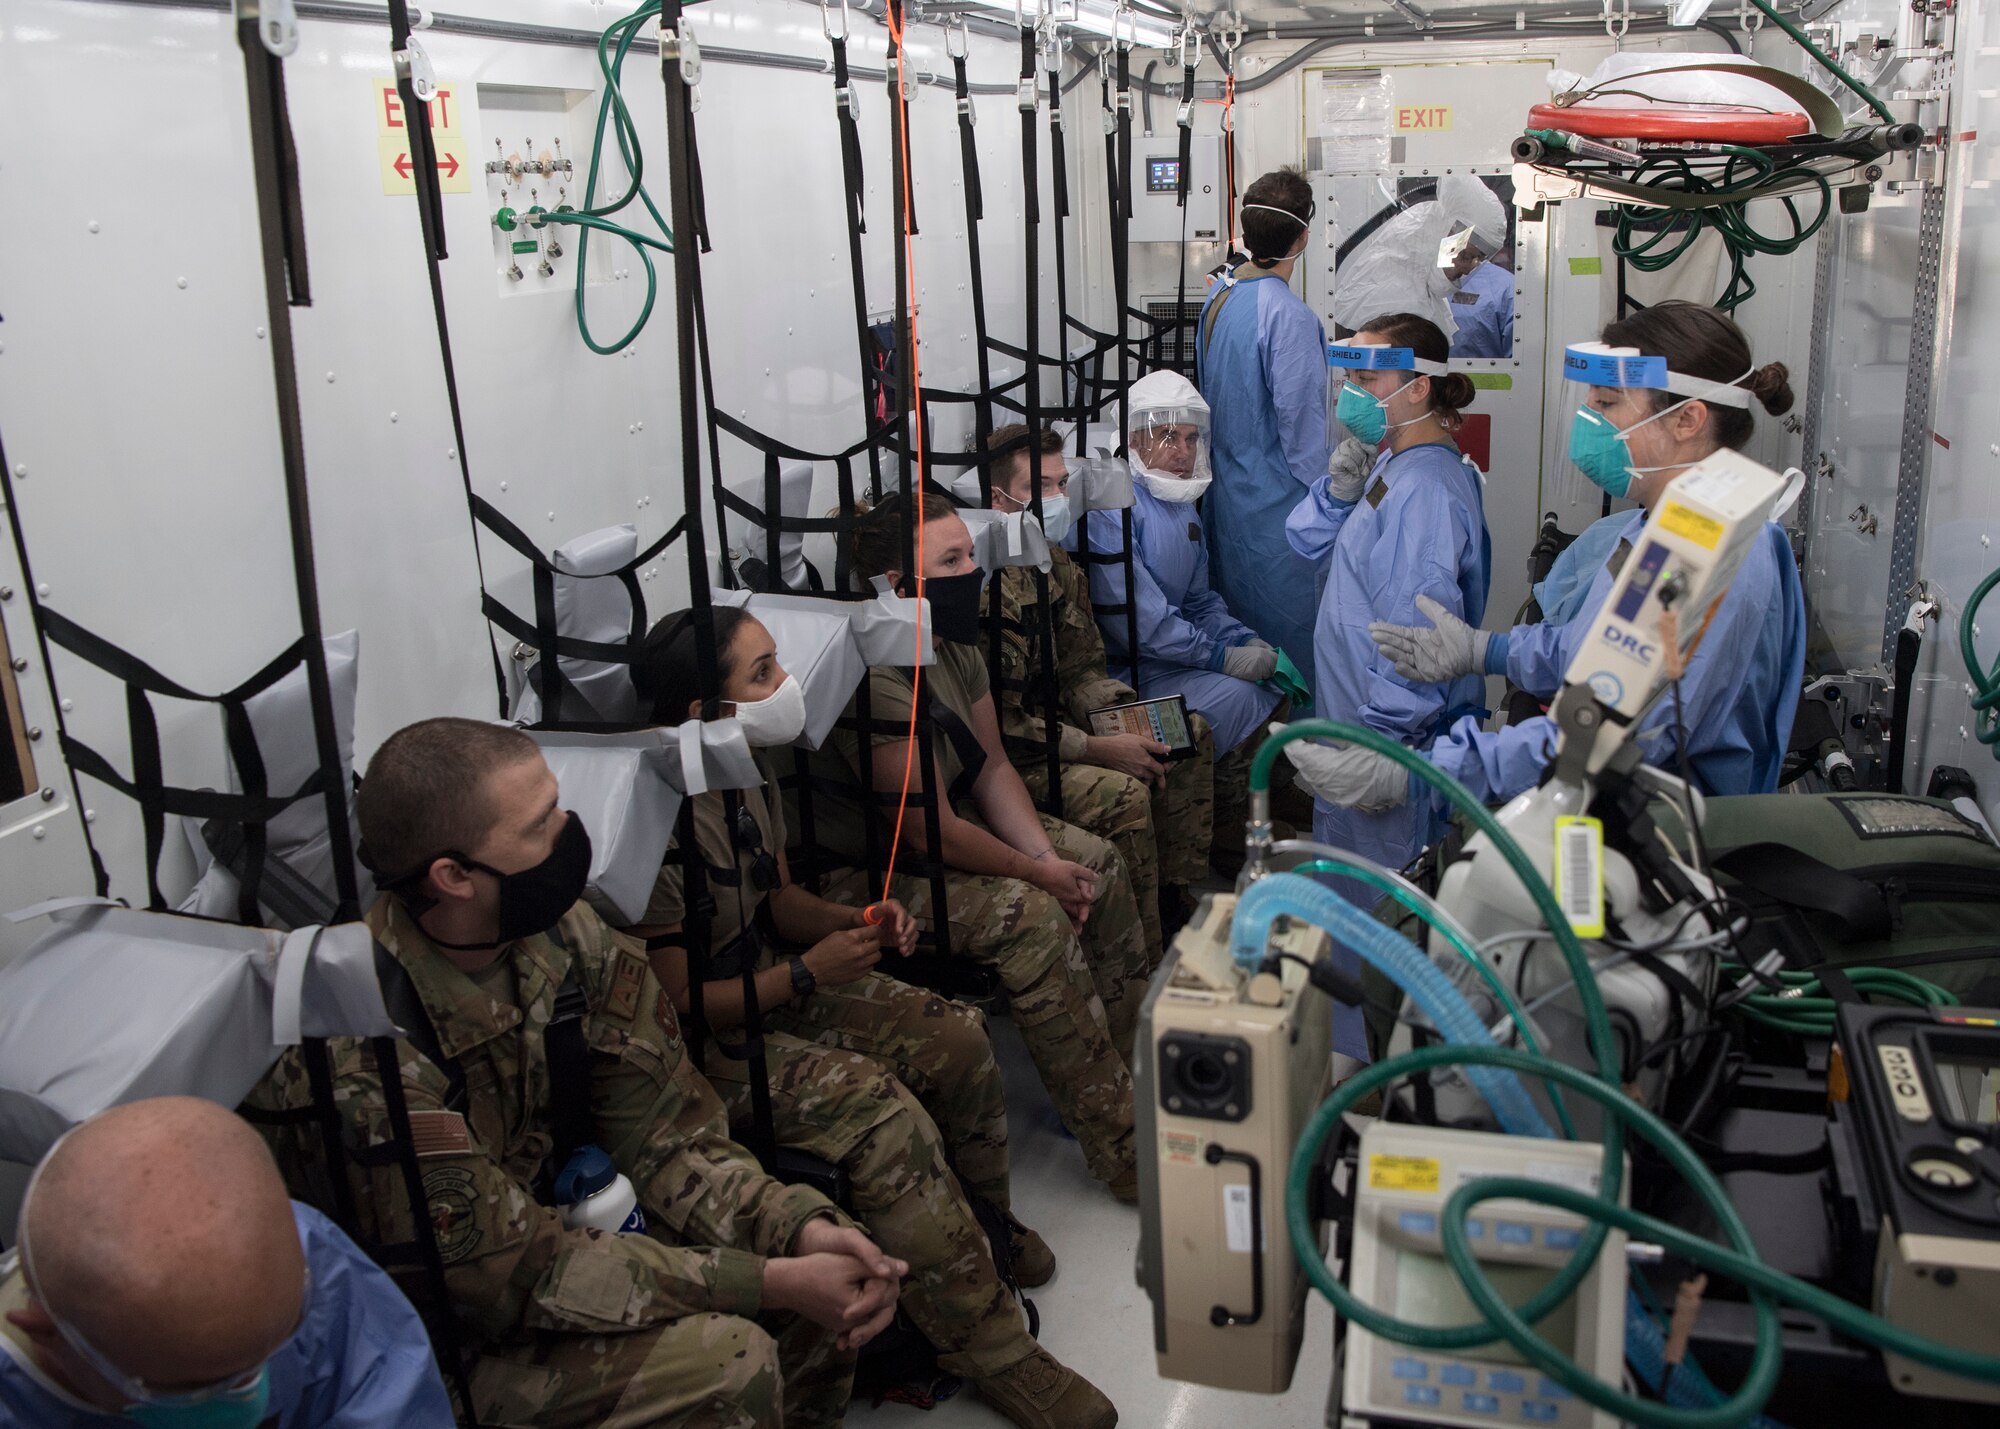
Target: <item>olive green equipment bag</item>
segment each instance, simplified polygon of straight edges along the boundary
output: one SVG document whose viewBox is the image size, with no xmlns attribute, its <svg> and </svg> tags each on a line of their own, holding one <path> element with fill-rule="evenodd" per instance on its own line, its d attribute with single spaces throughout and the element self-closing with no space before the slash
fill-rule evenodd
<svg viewBox="0 0 2000 1429">
<path fill-rule="evenodd" d="M 1984 827 L 1942 800 L 1883 792 L 1719 797 L 1705 800 L 1702 843 L 1721 888 L 1750 912 L 1753 922 L 1742 951 L 1752 958 L 1775 946 L 1795 971 L 1828 971 L 1829 990 L 1839 997 L 1840 967 L 1854 965 L 1900 969 L 1936 983 L 1973 1005 L 2000 1004 L 2000 850 Z M 1684 822 L 1674 809 L 1653 806 L 1654 819 L 1685 855 Z"/>
</svg>

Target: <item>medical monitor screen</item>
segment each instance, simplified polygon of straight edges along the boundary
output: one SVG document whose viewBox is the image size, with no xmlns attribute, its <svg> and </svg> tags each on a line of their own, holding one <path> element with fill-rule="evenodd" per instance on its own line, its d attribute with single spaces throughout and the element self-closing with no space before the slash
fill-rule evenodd
<svg viewBox="0 0 2000 1429">
<path fill-rule="evenodd" d="M 1935 1071 L 1945 1112 L 1951 1120 L 1962 1125 L 1993 1125 L 2000 1121 L 2000 1066 L 1993 1065 L 1990 1058 L 1947 1054 L 1937 1057 Z"/>
<path fill-rule="evenodd" d="M 1441 1256 L 1398 1248 L 1394 1314 L 1400 1320 L 1428 1327 L 1447 1327 L 1480 1320 L 1480 1313 L 1466 1296 L 1449 1264 Z M 1481 1263 L 1491 1283 L 1509 1305 L 1519 1307 L 1539 1292 L 1555 1277 L 1557 1267 L 1518 1265 L 1488 1261 Z M 1575 1356 L 1576 1302 L 1574 1294 L 1537 1323 L 1537 1333 L 1567 1359 Z M 1483 1361 L 1525 1364 L 1525 1359 L 1503 1339 L 1464 1352 Z"/>
<path fill-rule="evenodd" d="M 1150 194 L 1172 194 L 1178 191 L 1181 169 L 1179 158 L 1148 158 L 1146 165 L 1146 192 Z"/>
</svg>

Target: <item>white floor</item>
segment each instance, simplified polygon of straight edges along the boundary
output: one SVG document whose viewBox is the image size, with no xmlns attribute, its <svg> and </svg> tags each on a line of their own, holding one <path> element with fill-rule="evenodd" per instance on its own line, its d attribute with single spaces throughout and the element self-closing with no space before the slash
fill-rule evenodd
<svg viewBox="0 0 2000 1429">
<path fill-rule="evenodd" d="M 1133 1275 L 1140 1226 L 1138 1208 L 1120 1204 L 1088 1177 L 1078 1146 L 1063 1133 L 1013 1025 L 997 1018 L 991 1027 L 1009 1098 L 1015 1214 L 1044 1235 L 1058 1258 L 1059 1272 L 1051 1284 L 1031 1293 L 1042 1315 L 1040 1342 L 1058 1358 L 1090 1379 L 1114 1402 L 1127 1429 L 1306 1429 L 1322 1424 L 1331 1370 L 1331 1309 L 1317 1296 L 1310 1307 L 1305 1347 L 1290 1391 L 1282 1397 L 1242 1394 L 1163 1380 L 1156 1374 L 1149 1301 Z M 894 1404 L 853 1406 L 846 1423 L 867 1429 L 998 1429 L 1009 1422 L 968 1391 L 928 1412 Z"/>
</svg>

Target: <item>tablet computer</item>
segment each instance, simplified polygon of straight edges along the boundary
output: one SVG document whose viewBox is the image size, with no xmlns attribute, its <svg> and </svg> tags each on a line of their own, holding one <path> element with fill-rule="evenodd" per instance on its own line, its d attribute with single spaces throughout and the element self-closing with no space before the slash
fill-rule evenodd
<svg viewBox="0 0 2000 1429">
<path fill-rule="evenodd" d="M 1090 713 L 1092 732 L 1098 735 L 1135 734 L 1168 746 L 1167 760 L 1186 759 L 1198 753 L 1184 696 L 1177 694 L 1100 708 Z"/>
</svg>

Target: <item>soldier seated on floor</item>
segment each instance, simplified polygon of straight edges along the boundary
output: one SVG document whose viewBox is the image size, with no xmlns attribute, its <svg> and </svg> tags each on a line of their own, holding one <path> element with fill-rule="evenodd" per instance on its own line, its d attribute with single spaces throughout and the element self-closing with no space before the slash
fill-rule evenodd
<svg viewBox="0 0 2000 1429">
<path fill-rule="evenodd" d="M 996 428 L 985 447 L 992 454 L 990 505 L 1001 511 L 1028 511 L 1038 481 L 1052 565 L 1045 575 L 1026 567 L 1006 567 L 985 590 L 985 613 L 991 615 L 997 597 L 1002 636 L 999 687 L 993 692 L 1007 751 L 1032 797 L 1048 799 L 1047 740 L 1059 746 L 1062 818 L 1112 843 L 1124 861 L 1146 933 L 1150 961 L 1157 966 L 1164 944 L 1191 911 L 1189 887 L 1207 876 L 1216 792 L 1215 756 L 1209 723 L 1199 715 L 1189 717 L 1198 755 L 1169 762 L 1167 745 L 1130 733 L 1104 735 L 1091 732 L 1091 711 L 1138 700 L 1135 688 L 1109 673 L 1105 643 L 1093 614 L 1088 575 L 1061 545 L 1074 526 L 1068 469 L 1059 433 L 1046 426 L 1031 444 L 1025 425 Z M 1042 651 L 1044 594 L 1054 632 L 1054 653 Z M 1047 725 L 1047 681 L 1054 682 L 1059 718 L 1053 731 Z"/>
<path fill-rule="evenodd" d="M 851 722 L 840 725 L 814 761 L 814 842 L 845 869 L 828 876 L 826 897 L 862 907 L 880 894 L 880 874 L 868 870 L 870 820 L 877 820 L 874 844 L 888 848 L 902 792 L 929 790 L 937 800 L 942 848 L 926 849 L 926 815 L 912 802 L 900 823 L 902 846 L 889 892 L 924 926 L 936 920 L 929 855 L 944 868 L 950 953 L 993 968 L 1006 990 L 1013 1019 L 1063 1122 L 1077 1137 L 1091 1174 L 1127 1202 L 1137 1198 L 1129 1055 L 1150 962 L 1123 862 L 1111 844 L 1077 827 L 1038 813 L 1003 749 L 979 638 L 979 573 L 969 531 L 948 500 L 925 495 L 924 581 L 937 660 L 920 676 L 934 731 L 932 767 L 926 768 L 908 751 L 914 694 L 910 668 L 876 665 L 862 687 L 873 728 L 864 747 Z M 914 582 L 899 569 L 906 540 L 904 502 L 892 495 L 860 522 L 852 536 L 853 567 L 865 580 L 882 575 L 890 587 L 914 595 Z"/>
<path fill-rule="evenodd" d="M 535 744 L 517 729 L 463 719 L 428 719 L 396 733 L 374 754 L 356 803 L 363 849 L 383 891 L 366 921 L 402 972 L 430 1035 L 396 1044 L 427 1205 L 456 1321 L 479 1352 L 469 1380 L 478 1422 L 493 1426 L 707 1425 L 837 1425 L 849 1399 L 855 1350 L 890 1321 L 904 1270 L 814 1190 L 777 1183 L 729 1138 L 722 1103 L 685 1052 L 673 1008 L 636 944 L 606 927 L 580 898 L 590 866 L 589 834 L 558 802 L 557 782 Z M 366 1044 L 339 1038 L 329 1042 L 349 1186 L 366 1236 L 378 1243 L 408 1243 L 416 1225 L 400 1168 L 388 1149 L 385 1089 Z M 635 1189 L 640 1226 L 614 1232 L 568 1227 L 552 1201 L 553 1146 L 564 1142 L 600 1145 Z M 333 1198 L 317 1126 L 273 1127 L 280 1163 L 298 1193 L 326 1206 Z M 307 1069 L 296 1051 L 284 1057 L 249 1099 L 259 1109 L 311 1106 Z M 579 1067 L 555 1051 L 554 1010 L 583 999 Z M 557 1108 L 582 1104 L 588 1127 L 559 1123 Z"/>
<path fill-rule="evenodd" d="M 290 1201 L 269 1152 L 253 1130 L 227 1108 L 187 1096 L 129 1102 L 85 1122 L 58 1141 L 38 1166 L 22 1204 L 17 1248 L 0 1259 L 0 1425 L 71 1429 L 131 1423 L 194 1424 L 227 1428 L 395 1425 L 402 1429 L 450 1429 L 451 1408 L 415 1310 L 386 1275 L 320 1212 Z"/>
<path fill-rule="evenodd" d="M 843 1166 L 853 1186 L 852 1209 L 879 1244 L 911 1266 L 901 1297 L 905 1312 L 936 1349 L 938 1369 L 970 1379 L 982 1396 L 1023 1429 L 1105 1429 L 1118 1419 L 1108 1399 L 1036 1344 L 1014 1298 L 1003 1285 L 967 1193 L 986 1199 L 1008 1226 L 1014 1271 L 1023 1286 L 1044 1285 L 1056 1271 L 1053 1254 L 1010 1214 L 1005 1093 L 980 1011 L 899 981 L 876 967 L 884 955 L 908 954 L 917 942 L 915 920 L 894 900 L 863 908 L 830 902 L 791 881 L 783 801 L 769 756 L 803 734 L 807 710 L 801 685 L 780 663 L 770 629 L 742 608 L 718 607 L 711 613 L 720 700 L 704 701 L 692 612 L 669 616 L 654 626 L 633 676 L 643 707 L 662 725 L 722 716 L 738 718 L 766 776 L 761 788 L 705 792 L 692 800 L 693 825 L 711 912 L 690 926 L 680 855 L 663 865 L 641 927 L 656 975 L 683 1015 L 691 1008 L 688 935 L 705 927 L 707 942 L 701 1013 L 711 1029 L 731 1034 L 746 1021 L 742 967 L 753 967 L 776 1140 Z M 709 1038 L 704 1068 L 737 1119 L 751 1114 L 750 1068 Z"/>
</svg>

